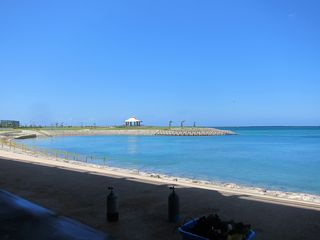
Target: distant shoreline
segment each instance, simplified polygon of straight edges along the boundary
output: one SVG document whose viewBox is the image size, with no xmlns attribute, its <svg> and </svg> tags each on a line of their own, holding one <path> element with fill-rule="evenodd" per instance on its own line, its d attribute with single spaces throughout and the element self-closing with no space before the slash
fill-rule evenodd
<svg viewBox="0 0 320 240">
<path fill-rule="evenodd" d="M 236 133 L 232 131 L 228 130 L 222 130 L 214 128 L 209 128 L 187 127 L 181 128 L 173 127 L 175 128 L 161 127 L 127 127 L 129 128 L 121 127 L 99 128 L 84 128 L 70 129 L 66 128 L 52 129 L 45 128 L 29 129 L 16 129 L 0 132 L 0 137 L 10 139 L 22 139 L 40 137 L 68 136 L 82 136 L 117 135 L 152 136 L 214 136 L 235 135 Z"/>
</svg>

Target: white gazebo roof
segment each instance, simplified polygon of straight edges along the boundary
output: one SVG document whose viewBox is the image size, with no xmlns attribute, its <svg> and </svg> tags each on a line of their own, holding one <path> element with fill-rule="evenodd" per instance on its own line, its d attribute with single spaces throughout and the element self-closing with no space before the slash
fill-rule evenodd
<svg viewBox="0 0 320 240">
<path fill-rule="evenodd" d="M 142 122 L 142 121 L 134 117 L 132 117 L 126 120 L 124 121 L 127 122 Z"/>
</svg>

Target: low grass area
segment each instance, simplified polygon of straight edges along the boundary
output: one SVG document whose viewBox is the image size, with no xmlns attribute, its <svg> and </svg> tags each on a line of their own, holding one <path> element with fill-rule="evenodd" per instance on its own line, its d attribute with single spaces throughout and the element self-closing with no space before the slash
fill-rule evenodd
<svg viewBox="0 0 320 240">
<path fill-rule="evenodd" d="M 23 130 L 39 131 L 42 130 L 75 130 L 88 129 L 85 127 L 21 127 L 18 129 Z"/>
<path fill-rule="evenodd" d="M 75 131 L 79 130 L 162 130 L 177 129 L 181 129 L 181 127 L 179 126 L 173 126 L 170 128 L 167 126 L 129 126 L 119 125 L 117 126 L 65 126 L 61 127 L 61 126 L 56 127 L 52 126 L 34 127 L 24 127 L 3 129 L 5 128 L 0 129 L 0 131 L 8 131 L 27 130 L 31 130 L 35 131 L 48 130 L 71 130 Z M 183 129 L 194 129 L 194 127 L 190 126 L 184 126 Z M 198 128 L 202 128 L 200 127 L 195 127 Z"/>
<path fill-rule="evenodd" d="M 126 130 L 132 130 L 130 129 L 139 130 L 162 130 L 169 129 L 168 127 L 160 126 L 113 126 L 115 127 L 110 127 L 109 129 Z"/>
<path fill-rule="evenodd" d="M 2 128 L 1 127 L 0 132 L 9 132 L 18 131 L 21 129 L 15 128 Z"/>
<path fill-rule="evenodd" d="M 51 127 L 47 126 L 49 127 L 21 127 L 18 129 L 25 130 L 32 130 L 36 131 L 47 130 L 73 130 L 77 131 L 89 129 L 90 130 L 168 130 L 169 128 L 170 127 L 164 126 L 127 126 L 95 126 L 97 127 L 89 126 L 82 126 L 84 127 L 79 126 L 75 126 L 55 127 Z M 171 127 L 174 128 L 179 128 L 177 127 Z"/>
</svg>

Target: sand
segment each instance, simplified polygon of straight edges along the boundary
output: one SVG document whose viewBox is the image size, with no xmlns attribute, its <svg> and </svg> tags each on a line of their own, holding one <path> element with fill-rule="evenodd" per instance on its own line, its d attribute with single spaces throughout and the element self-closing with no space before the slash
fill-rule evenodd
<svg viewBox="0 0 320 240">
<path fill-rule="evenodd" d="M 256 239 L 319 239 L 320 233 L 320 204 L 313 201 L 303 201 L 266 195 L 262 195 L 256 191 L 251 191 L 223 186 L 218 187 L 199 183 L 178 181 L 150 176 L 131 172 L 100 168 L 94 166 L 47 159 L 41 156 L 37 157 L 0 150 L 0 187 L 6 190 L 53 210 L 62 215 L 68 216 L 88 225 L 109 233 L 118 239 L 180 239 L 177 229 L 178 224 L 171 224 L 167 222 L 167 198 L 169 193 L 168 185 L 175 184 L 181 201 L 181 223 L 188 218 L 201 216 L 214 212 L 219 214 L 225 220 L 231 219 L 251 224 L 257 235 Z M 105 204 L 107 193 L 106 187 L 110 185 L 115 186 L 119 196 L 120 222 L 111 224 L 105 221 Z"/>
</svg>

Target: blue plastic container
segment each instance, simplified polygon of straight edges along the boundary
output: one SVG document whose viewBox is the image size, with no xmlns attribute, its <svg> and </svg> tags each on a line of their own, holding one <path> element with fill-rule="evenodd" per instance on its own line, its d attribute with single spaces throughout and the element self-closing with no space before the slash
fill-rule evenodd
<svg viewBox="0 0 320 240">
<path fill-rule="evenodd" d="M 193 220 L 192 220 L 186 223 L 180 227 L 179 226 L 179 231 L 182 236 L 182 239 L 185 240 L 210 240 L 207 238 L 203 237 L 193 234 L 189 232 L 196 224 L 197 223 L 197 219 Z M 247 236 L 246 240 L 250 240 L 254 239 L 255 233 L 253 230 L 250 230 Z"/>
</svg>

